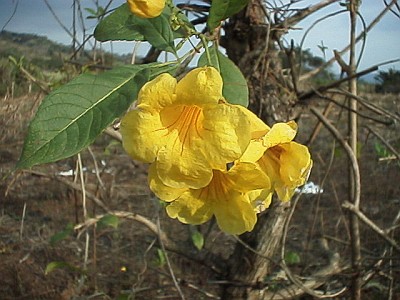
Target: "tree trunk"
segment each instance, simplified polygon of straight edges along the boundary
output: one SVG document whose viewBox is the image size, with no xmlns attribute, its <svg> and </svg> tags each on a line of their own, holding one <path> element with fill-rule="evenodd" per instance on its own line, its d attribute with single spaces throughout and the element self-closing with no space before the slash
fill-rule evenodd
<svg viewBox="0 0 400 300">
<path fill-rule="evenodd" d="M 249 86 L 250 101 L 249 108 L 268 124 L 285 121 L 292 119 L 297 115 L 297 109 L 294 105 L 296 101 L 296 95 L 291 92 L 293 88 L 288 80 L 283 75 L 281 61 L 279 57 L 279 50 L 277 49 L 276 42 L 281 34 L 275 30 L 271 30 L 271 24 L 266 22 L 267 18 L 263 6 L 263 2 L 259 0 L 253 0 L 243 11 L 231 18 L 229 22 L 224 26 L 225 34 L 221 40 L 221 45 L 226 49 L 228 57 L 236 63 L 246 78 Z"/>
<path fill-rule="evenodd" d="M 229 23 L 224 27 L 226 38 L 221 41 L 221 45 L 226 48 L 227 54 L 239 67 L 246 78 L 249 86 L 250 102 L 249 109 L 254 112 L 269 125 L 279 121 L 286 121 L 292 118 L 294 104 L 291 100 L 291 87 L 285 86 L 282 74 L 282 67 L 278 56 L 279 52 L 275 45 L 275 37 L 271 33 L 270 26 L 266 22 L 266 17 L 262 1 L 254 0 L 242 12 L 230 19 Z M 255 253 L 238 242 L 228 264 L 230 268 L 228 277 L 231 282 L 236 283 L 225 289 L 223 299 L 260 299 L 262 290 L 263 282 L 270 272 L 273 265 L 268 258 L 278 258 L 277 254 L 280 248 L 284 225 L 289 213 L 289 203 L 275 202 L 266 212 L 260 216 L 254 230 L 250 233 L 244 234 L 240 238 L 260 255 Z"/>
<path fill-rule="evenodd" d="M 223 299 L 262 299 L 265 278 L 270 274 L 275 261 L 279 260 L 278 250 L 280 249 L 283 231 L 286 220 L 290 211 L 290 203 L 275 202 L 259 219 L 253 231 L 249 233 L 244 234 L 239 238 L 245 243 L 257 252 L 257 254 L 244 246 L 240 243 L 237 244 L 234 252 L 230 258 L 228 265 L 230 267 L 228 277 L 229 281 L 234 283 L 226 288 L 223 295 Z"/>
</svg>

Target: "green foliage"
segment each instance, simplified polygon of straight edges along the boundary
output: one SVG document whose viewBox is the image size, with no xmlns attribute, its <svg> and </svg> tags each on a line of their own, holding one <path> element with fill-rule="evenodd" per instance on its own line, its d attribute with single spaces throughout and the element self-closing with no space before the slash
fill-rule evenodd
<svg viewBox="0 0 400 300">
<path fill-rule="evenodd" d="M 96 40 L 104 42 L 109 41 L 123 40 L 126 41 L 147 41 L 153 46 L 158 49 L 174 53 L 176 52 L 174 44 L 174 39 L 186 36 L 185 30 L 182 30 L 181 25 L 185 25 L 186 27 L 190 27 L 190 24 L 183 14 L 176 12 L 175 13 L 167 6 L 161 15 L 155 18 L 149 19 L 141 18 L 136 16 L 131 13 L 126 3 L 119 7 L 113 12 L 102 20 L 97 26 L 94 32 L 94 36 Z M 174 21 L 174 26 L 170 26 L 170 20 Z"/>
<path fill-rule="evenodd" d="M 208 61 L 207 52 L 203 53 L 198 62 L 198 66 L 210 65 L 214 67 L 219 70 L 223 80 L 223 95 L 229 103 L 241 105 L 247 107 L 248 105 L 248 89 L 247 82 L 243 75 L 237 66 L 227 57 L 219 51 L 217 47 L 213 46 L 207 49 L 211 60 L 212 61 Z"/>
<path fill-rule="evenodd" d="M 53 235 L 50 239 L 50 244 L 53 246 L 57 243 L 67 238 L 68 237 L 72 236 L 72 235 L 74 232 L 74 227 L 72 223 L 69 223 L 65 228 L 65 229 Z"/>
<path fill-rule="evenodd" d="M 137 18 L 136 25 L 136 30 L 144 36 L 145 40 L 149 42 L 152 46 L 160 50 L 170 52 L 176 54 L 176 50 L 174 44 L 174 35 L 171 26 L 169 26 L 169 18 L 162 13 L 159 17 L 151 19 L 151 22 L 147 21 L 150 19 Z"/>
<path fill-rule="evenodd" d="M 29 127 L 28 135 L 26 139 L 21 157 L 16 168 L 28 168 L 37 164 L 51 162 L 74 155 L 92 143 L 97 136 L 118 117 L 124 113 L 135 98 L 139 88 L 148 80 L 148 74 L 142 72 L 143 68 L 139 67 L 130 70 L 126 68 L 113 70 L 99 75 L 83 74 L 59 89 L 53 92 L 46 97 L 40 106 L 35 117 Z"/>
<path fill-rule="evenodd" d="M 378 157 L 381 158 L 385 158 L 389 156 L 390 156 L 390 152 L 387 150 L 386 146 L 379 142 L 375 142 L 374 145 L 375 151 Z"/>
<path fill-rule="evenodd" d="M 208 19 L 207 24 L 210 30 L 211 31 L 220 25 L 220 22 L 228 18 L 242 10 L 249 2 L 249 0 L 221 0 L 217 1 L 212 1 Z"/>
<path fill-rule="evenodd" d="M 160 267 L 164 266 L 166 263 L 166 258 L 165 254 L 163 250 L 159 248 L 157 248 L 157 256 L 156 265 Z"/>
<path fill-rule="evenodd" d="M 112 13 L 103 19 L 96 27 L 94 32 L 94 36 L 97 40 L 102 42 L 109 41 L 121 40 L 130 41 L 141 41 L 146 40 L 142 34 L 135 30 L 136 26 L 136 22 L 138 18 L 131 14 L 126 3 L 119 7 Z"/>
<path fill-rule="evenodd" d="M 285 254 L 285 261 L 288 265 L 292 265 L 300 263 L 301 260 L 299 254 L 297 252 L 289 251 L 286 253 Z"/>
<path fill-rule="evenodd" d="M 114 215 L 109 214 L 104 216 L 97 222 L 97 226 L 98 224 L 99 228 L 104 227 L 111 227 L 115 229 L 118 227 L 119 223 L 119 219 L 118 217 Z"/>
<path fill-rule="evenodd" d="M 190 229 L 191 239 L 193 243 L 194 246 L 199 250 L 200 250 L 203 248 L 204 244 L 204 237 L 201 232 L 199 232 L 196 226 L 194 226 L 190 225 L 189 227 Z"/>
<path fill-rule="evenodd" d="M 54 262 L 50 262 L 46 267 L 45 271 L 45 275 L 47 275 L 55 270 L 60 269 L 67 269 L 74 272 L 81 274 L 85 274 L 83 270 L 68 263 L 63 261 L 52 261 Z"/>
<path fill-rule="evenodd" d="M 174 65 L 164 66 L 157 64 L 135 65 L 120 67 L 97 75 L 89 74 L 83 74 L 62 87 L 49 94 L 43 101 L 29 127 L 22 154 L 16 168 L 28 168 L 37 164 L 52 162 L 74 155 L 92 143 L 99 134 L 117 118 L 121 116 L 135 99 L 138 92 L 142 85 L 161 72 L 166 72 L 174 69 Z"/>
</svg>

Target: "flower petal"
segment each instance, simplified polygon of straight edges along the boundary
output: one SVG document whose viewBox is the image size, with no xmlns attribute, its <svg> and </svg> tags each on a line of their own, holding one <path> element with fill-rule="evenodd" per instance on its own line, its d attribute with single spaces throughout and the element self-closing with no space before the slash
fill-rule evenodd
<svg viewBox="0 0 400 300">
<path fill-rule="evenodd" d="M 159 16 L 162 12 L 165 6 L 166 2 L 165 0 L 127 0 L 127 2 L 129 6 L 131 12 L 136 15 L 143 18 L 153 18 Z"/>
<path fill-rule="evenodd" d="M 269 148 L 278 145 L 278 144 L 287 143 L 293 140 L 297 132 L 297 126 L 295 122 L 291 121 L 292 122 L 284 123 L 278 123 L 272 126 L 271 130 L 264 136 L 263 141 L 265 147 Z"/>
<path fill-rule="evenodd" d="M 214 169 L 225 169 L 225 164 L 233 161 L 239 159 L 244 152 L 250 142 L 251 134 L 250 123 L 247 117 L 237 105 L 225 104 L 222 103 L 211 108 L 204 108 L 204 116 L 202 136 L 205 143 L 203 147 L 198 149 L 198 151 L 202 151 L 207 158 L 207 160 L 211 162 Z"/>
<path fill-rule="evenodd" d="M 237 162 L 229 171 L 224 174 L 233 182 L 232 188 L 243 193 L 259 189 L 270 189 L 271 185 L 269 177 L 254 163 Z"/>
<path fill-rule="evenodd" d="M 156 196 L 162 200 L 168 202 L 172 201 L 180 197 L 187 189 L 179 189 L 170 187 L 165 185 L 160 179 L 156 171 L 156 166 L 157 162 L 154 162 L 154 163 L 150 165 L 148 173 L 148 180 L 151 191 L 153 191 Z"/>
<path fill-rule="evenodd" d="M 140 109 L 136 109 L 129 112 L 122 118 L 120 131 L 122 136 L 124 150 L 133 158 L 145 162 L 153 162 L 161 146 L 162 137 L 165 135 L 165 130 L 159 130 L 163 128 L 163 126 L 157 114 L 154 115 L 143 111 Z"/>
<path fill-rule="evenodd" d="M 229 195 L 229 202 L 223 200 L 225 199 L 220 199 L 214 202 L 214 213 L 216 217 L 217 222 L 220 228 L 225 232 L 232 234 L 241 234 L 247 231 L 251 231 L 254 227 L 257 220 L 256 213 L 253 207 L 249 201 L 240 193 L 233 191 Z"/>
<path fill-rule="evenodd" d="M 173 106 L 162 111 L 161 116 L 162 121 L 165 127 L 168 131 L 168 135 L 163 138 L 163 142 L 165 146 L 161 148 L 157 155 L 157 173 L 160 178 L 166 185 L 177 188 L 199 188 L 203 187 L 209 183 L 212 177 L 212 168 L 207 158 L 202 151 L 204 144 L 212 142 L 214 140 L 204 140 L 202 132 L 203 111 L 199 108 L 194 106 L 184 106 Z"/>
<path fill-rule="evenodd" d="M 240 158 L 239 160 L 242 162 L 257 162 L 264 154 L 267 149 L 268 148 L 263 145 L 263 141 L 260 139 L 256 139 L 258 140 L 251 140 L 248 146 L 243 154 Z"/>
<path fill-rule="evenodd" d="M 290 143 L 281 145 L 284 151 L 280 154 L 280 161 L 281 165 L 280 170 L 281 184 L 278 184 L 276 189 L 279 197 L 282 201 L 288 201 L 292 196 L 294 192 L 295 188 L 304 184 L 308 178 L 312 165 L 312 161 L 307 147 L 303 145 L 299 144 L 295 142 Z"/>
<path fill-rule="evenodd" d="M 204 187 L 211 181 L 212 175 L 212 169 L 225 170 L 226 164 L 239 158 L 246 148 L 250 140 L 250 129 L 248 121 L 246 117 L 237 106 L 228 104 L 207 105 L 202 109 L 194 107 L 185 106 L 185 116 L 181 115 L 171 126 L 167 126 L 170 131 L 173 126 L 177 128 L 169 134 L 168 139 L 164 138 L 165 147 L 161 148 L 157 155 L 157 171 L 160 178 L 166 185 L 178 188 L 191 188 L 196 189 Z M 163 110 L 162 117 L 166 115 L 165 119 L 169 118 L 179 112 L 175 112 L 170 109 Z M 172 120 L 163 122 L 164 123 L 173 122 Z M 197 114 L 196 109 L 200 111 Z"/>
<path fill-rule="evenodd" d="M 152 112 L 159 112 L 161 109 L 170 105 L 176 100 L 175 92 L 177 83 L 176 79 L 167 73 L 163 73 L 152 80 L 146 83 L 141 89 L 138 95 L 138 100 L 137 105 L 143 109 Z"/>
<path fill-rule="evenodd" d="M 252 133 L 251 139 L 258 139 L 264 136 L 271 128 L 267 125 L 259 118 L 252 112 L 248 109 L 242 106 L 238 106 L 242 111 L 248 118 L 250 120 L 250 124 Z"/>
<path fill-rule="evenodd" d="M 272 201 L 273 190 L 269 189 L 264 189 L 260 190 L 254 190 L 247 193 L 246 195 L 249 199 L 256 213 L 259 213 L 263 211 L 269 207 Z"/>
<path fill-rule="evenodd" d="M 180 80 L 177 85 L 176 91 L 178 104 L 189 105 L 196 105 L 201 106 L 205 104 L 216 104 L 223 98 L 222 94 L 223 82 L 220 74 L 214 67 L 202 67 L 201 68 L 197 68 L 191 71 Z"/>
<path fill-rule="evenodd" d="M 166 209 L 168 215 L 172 218 L 176 218 L 180 221 L 187 224 L 201 224 L 207 221 L 212 217 L 213 213 L 213 206 L 209 203 L 207 198 L 201 198 L 202 190 L 190 190 L 183 193 L 179 198 L 168 205 Z"/>
<path fill-rule="evenodd" d="M 264 154 L 257 162 L 257 163 L 269 178 L 271 183 L 271 188 L 275 190 L 277 183 L 283 182 L 280 176 L 280 159 L 279 161 L 280 154 L 279 147 L 277 146 L 267 150 Z"/>
</svg>

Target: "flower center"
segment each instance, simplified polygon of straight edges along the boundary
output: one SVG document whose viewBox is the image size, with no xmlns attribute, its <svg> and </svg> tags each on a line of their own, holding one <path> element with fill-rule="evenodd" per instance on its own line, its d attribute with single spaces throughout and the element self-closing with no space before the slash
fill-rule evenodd
<svg viewBox="0 0 400 300">
<path fill-rule="evenodd" d="M 222 172 L 217 170 L 213 170 L 213 178 L 209 184 L 209 185 L 202 189 L 201 194 L 202 197 L 204 197 L 210 201 L 224 201 L 228 202 L 229 200 L 229 191 L 231 190 L 233 183 L 228 176 Z"/>
<path fill-rule="evenodd" d="M 175 134 L 177 133 L 177 137 L 181 145 L 181 151 L 182 153 L 185 147 L 190 147 L 190 141 L 195 137 L 201 137 L 200 133 L 203 125 L 201 125 L 203 117 L 201 108 L 193 105 L 194 106 L 177 106 L 165 108 L 161 113 L 161 120 L 164 126 L 163 130 L 167 130 L 166 135 Z"/>
</svg>

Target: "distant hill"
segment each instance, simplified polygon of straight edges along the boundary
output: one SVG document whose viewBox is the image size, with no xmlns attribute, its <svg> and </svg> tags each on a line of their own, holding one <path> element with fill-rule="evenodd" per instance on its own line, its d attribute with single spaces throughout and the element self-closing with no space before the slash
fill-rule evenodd
<svg viewBox="0 0 400 300">
<path fill-rule="evenodd" d="M 4 58 L 8 59 L 10 55 L 18 59 L 23 56 L 27 62 L 29 62 L 45 70 L 53 70 L 61 68 L 66 61 L 70 61 L 73 53 L 72 47 L 60 44 L 50 40 L 46 37 L 33 34 L 17 33 L 6 31 L 0 31 L 0 58 Z M 109 66 L 113 64 L 129 63 L 130 59 L 130 55 L 118 55 L 100 51 L 98 57 L 102 57 L 104 60 L 104 65 Z M 92 63 L 91 58 L 93 57 L 91 51 L 83 51 L 79 53 L 78 58 L 74 58 L 72 62 L 88 63 Z"/>
<path fill-rule="evenodd" d="M 98 51 L 96 53 L 96 62 L 93 61 L 94 53 L 91 51 L 81 51 L 73 57 L 73 47 L 60 44 L 50 40 L 46 37 L 33 34 L 17 33 L 6 31 L 0 31 L 0 96 L 6 95 L 10 95 L 14 96 L 23 95 L 29 91 L 35 91 L 39 88 L 26 78 L 10 60 L 10 57 L 24 68 L 38 80 L 51 87 L 55 87 L 67 82 L 80 72 L 80 68 L 93 67 L 102 69 L 123 64 L 130 63 L 131 55 L 119 55 Z"/>
</svg>

